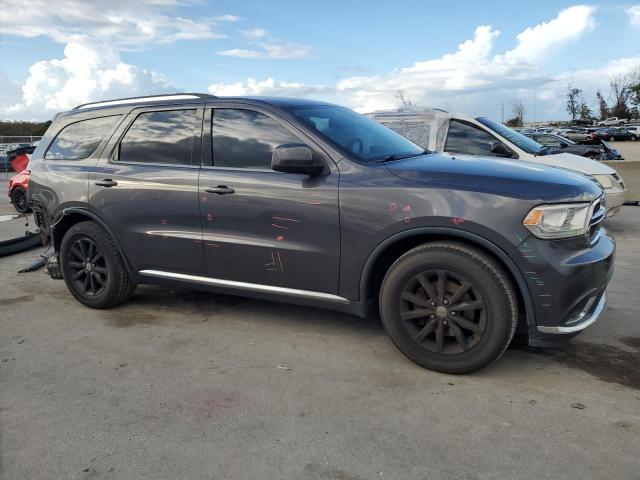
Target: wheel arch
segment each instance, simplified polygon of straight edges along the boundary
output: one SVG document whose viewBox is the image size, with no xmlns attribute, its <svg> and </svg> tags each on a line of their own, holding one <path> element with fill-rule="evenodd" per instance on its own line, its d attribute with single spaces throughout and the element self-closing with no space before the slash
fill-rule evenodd
<svg viewBox="0 0 640 480">
<path fill-rule="evenodd" d="M 520 308 L 524 309 L 528 327 L 535 325 L 535 312 L 532 298 L 524 276 L 515 263 L 504 250 L 494 243 L 470 232 L 442 227 L 421 227 L 393 235 L 378 245 L 367 258 L 360 281 L 360 301 L 369 303 L 376 298 L 380 286 L 386 272 L 393 262 L 407 251 L 421 244 L 437 241 L 454 241 L 474 247 L 491 257 L 507 271 L 514 285 Z"/>
<path fill-rule="evenodd" d="M 117 247 L 119 252 L 123 259 L 129 274 L 133 275 L 135 273 L 132 268 L 130 263 L 117 237 L 114 233 L 112 228 L 101 218 L 93 212 L 85 208 L 79 207 L 68 207 L 63 210 L 61 216 L 50 226 L 51 234 L 51 239 L 56 253 L 60 252 L 60 246 L 65 234 L 72 226 L 84 221 L 94 221 L 99 225 L 110 235 Z"/>
</svg>

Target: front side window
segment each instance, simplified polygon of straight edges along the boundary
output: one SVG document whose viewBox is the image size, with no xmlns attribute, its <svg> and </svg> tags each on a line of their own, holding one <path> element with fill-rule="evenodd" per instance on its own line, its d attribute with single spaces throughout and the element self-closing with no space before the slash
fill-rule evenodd
<svg viewBox="0 0 640 480">
<path fill-rule="evenodd" d="M 291 113 L 308 126 L 317 132 L 340 150 L 362 161 L 370 161 L 383 160 L 391 155 L 397 159 L 424 154 L 426 150 L 387 127 L 368 117 L 357 113 L 347 108 L 329 105 L 290 106 Z M 423 138 L 423 132 L 420 132 L 420 138 Z"/>
<path fill-rule="evenodd" d="M 536 139 L 538 143 L 542 144 L 542 145 L 554 147 L 558 147 L 561 145 L 562 141 L 557 137 L 549 135 L 539 135 Z"/>
<path fill-rule="evenodd" d="M 485 131 L 477 127 L 451 119 L 445 146 L 445 152 L 473 155 L 496 156 L 491 150 L 492 145 L 498 141 L 497 139 Z"/>
<path fill-rule="evenodd" d="M 266 169 L 271 169 L 271 162 L 273 150 L 280 145 L 302 142 L 285 127 L 273 119 L 257 111 L 238 109 L 214 109 L 213 114 L 211 132 L 212 137 L 213 161 L 215 167 Z"/>
<path fill-rule="evenodd" d="M 128 162 L 157 163 L 179 165 L 191 165 L 194 131 L 196 124 L 196 109 L 192 110 L 180 110 L 158 111 L 141 113 L 134 121 L 122 139 L 119 145 L 116 158 L 121 161 Z"/>
<path fill-rule="evenodd" d="M 45 156 L 46 159 L 61 160 L 75 160 L 88 158 L 93 154 L 113 125 L 119 117 L 119 115 L 89 119 L 70 124 L 60 131 L 50 146 Z"/>
<path fill-rule="evenodd" d="M 488 118 L 484 117 L 477 117 L 476 120 L 483 125 L 514 144 L 519 148 L 528 153 L 536 155 L 544 154 L 544 150 L 541 144 L 526 136 Z"/>
</svg>

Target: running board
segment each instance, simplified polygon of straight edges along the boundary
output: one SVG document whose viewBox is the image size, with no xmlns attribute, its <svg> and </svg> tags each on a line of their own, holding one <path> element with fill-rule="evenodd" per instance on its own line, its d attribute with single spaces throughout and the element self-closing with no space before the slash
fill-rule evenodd
<svg viewBox="0 0 640 480">
<path fill-rule="evenodd" d="M 336 295 L 319 292 L 267 285 L 250 283 L 184 274 L 154 270 L 142 270 L 137 273 L 143 276 L 174 280 L 205 285 L 209 285 L 230 288 L 247 291 L 256 292 L 270 293 L 299 298 L 324 301 L 343 304 L 350 304 L 351 302 L 347 299 Z"/>
</svg>

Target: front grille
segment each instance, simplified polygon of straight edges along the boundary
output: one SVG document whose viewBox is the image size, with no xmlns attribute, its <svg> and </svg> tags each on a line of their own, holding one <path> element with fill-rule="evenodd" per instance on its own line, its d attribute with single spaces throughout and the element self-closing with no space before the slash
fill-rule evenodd
<svg viewBox="0 0 640 480">
<path fill-rule="evenodd" d="M 589 236 L 592 238 L 597 232 L 600 227 L 601 222 L 605 219 L 606 210 L 603 203 L 602 197 L 595 201 L 592 210 L 592 214 L 589 225 Z"/>
</svg>

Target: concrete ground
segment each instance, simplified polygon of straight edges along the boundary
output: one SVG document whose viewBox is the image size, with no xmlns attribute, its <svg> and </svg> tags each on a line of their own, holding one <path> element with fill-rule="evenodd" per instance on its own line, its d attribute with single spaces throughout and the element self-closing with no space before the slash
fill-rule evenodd
<svg viewBox="0 0 640 480">
<path fill-rule="evenodd" d="M 640 160 L 640 141 L 633 142 L 628 141 L 624 142 L 610 142 L 613 147 L 617 149 L 625 160 Z"/>
<path fill-rule="evenodd" d="M 565 349 L 540 351 L 511 347 L 495 365 L 473 375 L 453 376 L 430 372 L 411 363 L 394 348 L 376 319 L 367 320 L 328 311 L 220 295 L 142 287 L 128 304 L 108 311 L 88 310 L 72 298 L 62 281 L 51 280 L 41 271 L 17 275 L 17 271 L 37 258 L 42 249 L 0 259 L 0 479 L 345 479 L 586 479 L 597 478 L 638 479 L 638 454 L 640 450 L 640 269 L 640 207 L 625 207 L 622 214 L 606 223 L 619 242 L 615 276 L 609 288 L 609 303 L 604 317 Z"/>
</svg>

